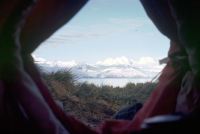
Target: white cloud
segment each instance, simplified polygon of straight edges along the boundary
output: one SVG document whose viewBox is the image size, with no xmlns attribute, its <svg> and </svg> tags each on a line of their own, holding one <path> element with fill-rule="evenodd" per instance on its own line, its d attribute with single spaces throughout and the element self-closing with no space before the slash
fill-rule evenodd
<svg viewBox="0 0 200 134">
<path fill-rule="evenodd" d="M 70 61 L 56 61 L 55 64 L 56 65 L 60 67 L 66 67 L 70 68 L 76 66 L 77 65 L 76 61 L 72 60 Z"/>
<path fill-rule="evenodd" d="M 45 67 L 48 71 L 48 69 L 55 71 L 61 69 L 71 69 L 76 73 L 81 74 L 79 75 L 84 74 L 84 76 L 100 77 L 104 78 L 105 77 L 132 77 L 149 77 L 149 78 L 153 77 L 161 71 L 164 66 L 165 65 L 159 65 L 159 64 L 158 60 L 151 57 L 142 57 L 138 59 L 131 59 L 124 56 L 112 58 L 107 58 L 101 61 L 97 61 L 94 65 L 90 65 L 86 63 L 85 64 L 81 63 L 77 63 L 77 62 L 73 60 L 69 61 L 60 61 L 62 60 L 53 61 L 47 60 L 43 58 L 33 55 L 34 58 L 36 63 L 37 64 L 41 66 L 45 69 Z"/>
<path fill-rule="evenodd" d="M 160 65 L 159 63 L 159 59 L 157 59 L 150 57 L 142 57 L 136 60 L 131 60 L 133 65 L 139 68 L 148 73 L 158 73 L 163 69 L 165 65 Z"/>
<path fill-rule="evenodd" d="M 98 61 L 93 65 L 95 66 L 99 66 L 97 65 L 104 66 L 131 66 L 140 68 L 145 69 L 145 68 L 148 69 L 154 70 L 152 69 L 158 70 L 159 68 L 159 70 L 163 68 L 163 65 L 160 65 L 158 59 L 155 59 L 151 57 L 142 57 L 138 59 L 132 59 L 126 57 L 126 56 L 123 56 L 119 57 L 112 57 L 104 59 L 105 60 Z M 32 55 L 36 63 L 41 64 L 46 64 L 50 66 L 68 67 L 71 67 L 79 65 L 75 60 L 66 61 L 58 60 L 47 60 L 43 58 L 39 57 L 35 55 Z"/>
<path fill-rule="evenodd" d="M 52 60 L 52 61 L 44 59 L 44 58 L 39 57 L 35 55 L 32 55 L 35 61 L 36 62 L 34 63 L 41 64 L 51 67 L 58 67 L 65 68 L 69 68 L 73 67 L 77 65 L 76 61 L 73 60 L 69 61 L 63 61 L 59 60 L 55 61 Z"/>
<path fill-rule="evenodd" d="M 47 61 L 46 60 L 46 59 L 39 57 L 33 54 L 32 55 L 32 56 L 35 61 L 36 62 L 42 63 Z"/>
<path fill-rule="evenodd" d="M 110 66 L 125 65 L 130 65 L 130 62 L 128 58 L 124 56 L 120 57 L 114 58 L 108 58 L 102 61 L 97 61 L 96 63 L 97 65 Z"/>
<path fill-rule="evenodd" d="M 151 57 L 142 57 L 138 59 L 130 59 L 124 56 L 120 56 L 122 57 L 108 58 L 107 58 L 101 61 L 97 61 L 96 64 L 101 65 L 109 66 L 118 65 L 142 65 L 142 66 L 146 65 L 150 66 L 149 65 L 153 66 L 151 65 L 158 65 L 158 60 L 155 59 Z"/>
<path fill-rule="evenodd" d="M 151 72 L 160 72 L 164 66 L 165 65 L 159 65 L 158 59 L 155 59 L 151 57 L 142 57 L 138 59 L 130 59 L 124 56 L 120 57 L 112 58 L 106 58 L 105 60 L 99 61 L 96 62 L 97 65 L 106 66 L 130 66 L 138 68 L 148 72 L 148 71 Z"/>
<path fill-rule="evenodd" d="M 133 64 L 140 66 L 150 66 L 159 65 L 159 64 L 158 60 L 155 59 L 151 57 L 142 57 L 136 60 L 131 59 L 133 60 L 131 60 Z"/>
</svg>

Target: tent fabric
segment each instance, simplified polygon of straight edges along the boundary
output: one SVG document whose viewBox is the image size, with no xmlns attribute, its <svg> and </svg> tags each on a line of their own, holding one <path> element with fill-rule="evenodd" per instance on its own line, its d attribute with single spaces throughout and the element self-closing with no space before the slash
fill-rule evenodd
<svg viewBox="0 0 200 134">
<path fill-rule="evenodd" d="M 30 54 L 38 44 L 45 39 L 72 17 L 82 6 L 87 1 L 79 1 L 81 2 L 70 0 L 63 0 L 58 3 L 54 0 L 50 1 L 40 1 L 33 6 L 37 7 L 37 4 L 45 9 L 45 4 L 49 5 L 47 11 L 58 14 L 62 12 L 63 10 L 68 13 L 67 18 L 63 15 L 60 21 L 54 21 L 57 23 L 51 24 L 54 22 L 46 21 L 47 24 L 49 24 L 41 35 L 43 38 L 34 38 L 26 45 L 24 40 L 38 35 L 40 32 L 37 30 L 41 29 L 40 25 L 36 25 L 32 24 L 23 31 L 27 31 L 22 41 L 20 41 L 20 33 L 22 25 L 24 18 L 30 18 L 27 15 L 32 12 L 37 14 L 41 13 L 43 8 L 39 8 L 42 10 L 28 10 L 30 4 L 32 6 L 33 1 L 19 0 L 14 0 L 11 2 L 6 1 L 0 1 L 1 7 L 0 32 L 1 36 L 0 37 L 0 49 L 1 61 L 0 67 L 1 89 L 0 89 L 2 98 L 1 103 L 1 110 L 0 117 L 2 118 L 0 127 L 3 133 L 45 133 L 49 134 L 68 133 L 67 127 L 71 125 L 62 124 L 60 120 L 62 112 L 58 113 L 60 110 L 56 108 L 53 102 L 51 102 L 51 98 L 48 94 L 48 91 L 44 90 L 41 84 L 35 82 L 31 75 L 27 72 L 25 67 L 29 67 L 31 63 L 25 60 L 29 59 Z M 70 133 L 76 133 L 79 129 L 79 134 L 81 129 L 70 127 L 69 129 Z M 36 22 L 40 21 L 37 15 L 33 15 L 30 22 Z M 69 8 L 69 10 L 62 8 L 50 8 L 53 7 L 59 7 L 59 4 Z M 31 67 L 29 70 L 31 72 L 38 72 Z M 53 30 L 48 29 L 50 25 L 54 25 Z M 35 74 L 36 76 L 35 80 L 41 78 Z M 69 122 L 72 120 L 69 116 L 68 121 Z M 29 24 L 28 21 L 24 24 Z M 30 44 L 36 42 L 36 44 Z M 78 126 L 78 123 L 75 124 Z M 57 113 L 55 112 L 57 109 Z M 75 3 L 78 2 L 79 4 Z"/>
<path fill-rule="evenodd" d="M 178 25 L 179 32 L 178 33 L 180 40 L 184 47 L 188 55 L 188 59 L 191 70 L 186 74 L 183 80 L 182 87 L 178 97 L 178 99 L 176 111 L 180 111 L 184 113 L 189 113 L 193 111 L 199 112 L 200 100 L 200 93 L 199 91 L 200 87 L 199 83 L 200 77 L 200 38 L 199 39 L 200 33 L 200 25 L 199 27 L 200 21 L 200 13 L 199 15 L 200 9 L 200 1 L 195 0 L 191 1 L 179 2 L 181 1 L 175 0 L 171 0 L 170 2 L 169 0 L 172 9 L 175 20 Z"/>
<path fill-rule="evenodd" d="M 140 129 L 141 123 L 147 118 L 160 115 L 170 114 L 175 112 L 176 104 L 177 99 L 176 99 L 178 94 L 181 87 L 182 78 L 186 70 L 181 64 L 175 66 L 173 62 L 173 60 L 168 61 L 168 62 L 161 75 L 159 78 L 159 82 L 157 86 L 147 101 L 144 105 L 144 106 L 138 113 L 133 121 L 137 126 L 136 128 Z M 169 51 L 169 55 L 174 53 L 170 53 L 173 51 L 175 54 L 177 51 L 181 51 L 178 45 L 172 42 L 171 45 L 171 51 Z M 176 48 L 176 52 L 175 50 Z M 170 99 L 169 97 L 170 95 Z"/>
<path fill-rule="evenodd" d="M 1 0 L 0 3 L 0 87 L 0 132 L 9 133 L 66 134 L 128 134 L 138 131 L 142 131 L 141 125 L 146 118 L 162 115 L 169 114 L 176 112 L 188 113 L 199 110 L 199 87 L 198 83 L 199 77 L 198 47 L 199 40 L 198 36 L 199 28 L 196 23 L 192 27 L 193 31 L 187 31 L 193 21 L 195 16 L 189 17 L 193 12 L 198 15 L 199 8 L 195 8 L 191 11 L 185 12 L 180 9 L 179 0 L 141 0 L 147 13 L 159 30 L 171 40 L 170 50 L 168 56 L 169 60 L 160 77 L 158 85 L 144 105 L 135 116 L 133 120 L 129 121 L 123 120 L 109 120 L 104 122 L 96 128 L 90 128 L 78 120 L 64 112 L 53 100 L 34 63 L 34 61 L 30 55 L 41 43 L 55 32 L 59 28 L 71 19 L 81 8 L 88 0 L 58 0 L 39 0 L 34 3 L 34 1 L 20 0 L 15 0 L 11 1 Z M 191 0 L 190 4 L 180 6 L 194 7 L 200 7 L 197 1 Z M 184 56 L 183 60 L 177 60 L 179 56 Z M 187 63 L 187 54 L 189 58 L 189 63 Z M 183 12 L 185 13 L 186 17 L 183 17 Z M 188 20 L 192 18 L 192 22 Z M 182 82 L 183 76 L 185 80 Z"/>
<path fill-rule="evenodd" d="M 171 40 L 178 42 L 179 41 L 177 32 L 177 28 L 176 23 L 173 18 L 171 13 L 170 8 L 168 4 L 168 0 L 148 0 L 140 0 L 147 14 L 151 19 L 160 32 L 166 36 Z"/>
<path fill-rule="evenodd" d="M 200 21 L 200 16 L 199 12 L 200 8 L 200 1 L 195 0 L 183 2 L 181 2 L 177 0 L 171 0 L 169 2 L 171 6 L 174 18 L 175 18 L 175 22 L 178 24 L 178 28 L 179 32 L 178 31 L 179 38 L 181 42 L 188 54 L 188 59 L 193 73 L 198 80 L 200 77 L 200 69 L 199 71 L 200 63 L 199 61 L 200 57 L 200 44 L 199 46 L 200 40 L 199 36 L 200 34 L 200 29 L 199 25 Z"/>
<path fill-rule="evenodd" d="M 32 8 L 29 14 L 26 19 L 26 22 L 22 28 L 21 33 L 20 39 L 22 47 L 22 50 L 21 50 L 24 55 L 26 54 L 28 55 L 34 51 L 40 44 L 41 43 L 49 37 L 57 30 L 69 21 L 84 5 L 88 0 L 59 0 L 59 2 L 56 0 L 37 0 L 37 2 Z"/>
</svg>

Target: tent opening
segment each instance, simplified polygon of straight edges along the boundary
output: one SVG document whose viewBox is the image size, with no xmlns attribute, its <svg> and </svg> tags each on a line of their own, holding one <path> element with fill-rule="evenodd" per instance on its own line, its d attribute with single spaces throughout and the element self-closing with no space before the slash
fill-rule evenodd
<svg viewBox="0 0 200 134">
<path fill-rule="evenodd" d="M 74 115 L 91 125 L 96 125 L 105 119 L 112 118 L 121 108 L 133 105 L 139 102 L 144 103 L 146 99 L 154 88 L 156 84 L 156 81 L 152 81 L 159 73 L 165 65 L 160 65 L 158 61 L 162 58 L 167 56 L 167 52 L 169 45 L 168 39 L 162 35 L 159 32 L 147 16 L 140 2 L 133 0 L 121 0 L 116 3 L 114 0 L 106 1 L 97 0 L 99 1 L 89 1 L 85 6 L 70 22 L 66 24 L 45 41 L 40 46 L 33 54 L 36 63 L 39 67 L 50 90 L 54 97 L 66 112 Z"/>
</svg>

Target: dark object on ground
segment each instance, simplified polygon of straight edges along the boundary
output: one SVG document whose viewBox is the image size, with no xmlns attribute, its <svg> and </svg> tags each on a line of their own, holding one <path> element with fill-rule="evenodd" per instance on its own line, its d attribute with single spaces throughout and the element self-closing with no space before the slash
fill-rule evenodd
<svg viewBox="0 0 200 134">
<path fill-rule="evenodd" d="M 136 104 L 128 106 L 124 108 L 123 108 L 116 113 L 113 117 L 114 119 L 118 119 L 131 120 L 133 119 L 135 115 L 142 107 L 143 106 L 142 103 L 136 103 Z"/>
</svg>

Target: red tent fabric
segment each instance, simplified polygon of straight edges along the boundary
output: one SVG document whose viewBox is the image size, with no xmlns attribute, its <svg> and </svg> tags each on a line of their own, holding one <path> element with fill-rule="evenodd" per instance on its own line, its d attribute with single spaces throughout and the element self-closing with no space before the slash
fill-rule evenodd
<svg viewBox="0 0 200 134">
<path fill-rule="evenodd" d="M 199 100 L 198 81 L 199 76 L 198 45 L 199 41 L 198 34 L 199 30 L 194 29 L 194 25 L 199 28 L 195 22 L 192 26 L 194 32 L 187 29 L 195 21 L 199 22 L 199 18 L 195 20 L 195 16 L 189 16 L 193 13 L 198 16 L 197 11 L 199 11 L 199 2 L 194 1 L 178 5 L 179 0 L 141 0 L 149 16 L 163 34 L 170 38 L 171 42 L 169 53 L 169 60 L 160 77 L 158 85 L 141 110 L 136 115 L 132 121 L 118 120 L 112 120 L 106 121 L 96 128 L 92 129 L 73 117 L 68 115 L 63 110 L 58 107 L 52 98 L 37 69 L 30 55 L 39 45 L 59 28 L 71 19 L 88 0 L 39 0 L 34 3 L 34 1 L 20 0 L 15 0 L 11 1 L 1 0 L 0 5 L 0 86 L 0 131 L 3 133 L 20 133 L 65 134 L 69 133 L 74 134 L 127 134 L 138 131 L 142 131 L 141 125 L 145 119 L 153 116 L 169 114 L 177 112 L 189 113 L 199 109 Z M 189 62 L 192 72 L 185 76 L 186 73 L 189 69 L 186 62 L 181 61 L 177 57 L 189 55 Z M 189 83 L 181 87 L 182 80 L 184 75 L 186 79 L 192 80 L 193 84 Z M 195 7 L 194 10 L 186 12 L 181 8 L 185 6 L 188 7 Z"/>
</svg>

